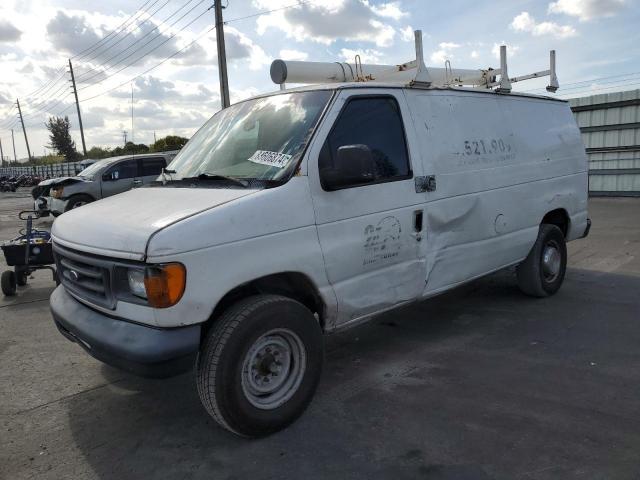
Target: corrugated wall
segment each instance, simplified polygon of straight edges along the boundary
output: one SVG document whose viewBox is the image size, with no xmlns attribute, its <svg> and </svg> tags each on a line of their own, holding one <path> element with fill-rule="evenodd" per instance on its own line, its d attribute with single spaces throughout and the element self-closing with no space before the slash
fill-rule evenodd
<svg viewBox="0 0 640 480">
<path fill-rule="evenodd" d="M 589 189 L 591 195 L 640 196 L 640 90 L 628 91 L 571 99 L 570 104 L 581 132 L 589 160 Z"/>
</svg>

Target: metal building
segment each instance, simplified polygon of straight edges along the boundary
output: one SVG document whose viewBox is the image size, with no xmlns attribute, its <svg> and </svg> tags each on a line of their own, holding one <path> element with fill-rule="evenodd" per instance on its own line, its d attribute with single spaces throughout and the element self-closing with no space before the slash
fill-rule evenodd
<svg viewBox="0 0 640 480">
<path fill-rule="evenodd" d="M 589 160 L 589 195 L 616 196 L 640 196 L 640 89 L 628 91 L 596 95 L 568 100 L 581 131 Z"/>
</svg>

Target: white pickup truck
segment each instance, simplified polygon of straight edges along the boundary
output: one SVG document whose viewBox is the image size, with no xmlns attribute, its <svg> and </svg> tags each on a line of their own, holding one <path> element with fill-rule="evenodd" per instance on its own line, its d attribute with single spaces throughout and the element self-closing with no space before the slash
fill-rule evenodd
<svg viewBox="0 0 640 480">
<path fill-rule="evenodd" d="M 323 334 L 351 326 L 389 309 L 434 296 L 476 278 L 516 265 L 518 285 L 525 294 L 542 297 L 556 293 L 564 280 L 567 257 L 566 242 L 585 236 L 591 224 L 587 217 L 587 162 L 580 134 L 567 103 L 551 98 L 457 87 L 421 88 L 372 82 L 345 82 L 284 91 L 245 100 L 215 114 L 182 149 L 158 182 L 69 212 L 55 221 L 52 234 L 61 284 L 51 296 L 51 312 L 60 331 L 103 362 L 143 375 L 168 376 L 196 368 L 198 392 L 207 411 L 221 426 L 244 436 L 261 436 L 285 427 L 303 412 L 316 390 L 323 362 Z"/>
</svg>

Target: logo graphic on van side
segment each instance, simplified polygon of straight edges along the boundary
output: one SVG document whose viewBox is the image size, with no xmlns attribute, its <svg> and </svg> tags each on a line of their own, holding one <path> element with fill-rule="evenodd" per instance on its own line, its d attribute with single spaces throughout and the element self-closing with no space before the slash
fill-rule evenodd
<svg viewBox="0 0 640 480">
<path fill-rule="evenodd" d="M 367 225 L 364 230 L 365 242 L 365 253 L 363 265 L 369 265 L 398 256 L 401 248 L 401 225 L 399 220 L 393 216 L 388 216 L 379 221 L 377 225 Z"/>
</svg>

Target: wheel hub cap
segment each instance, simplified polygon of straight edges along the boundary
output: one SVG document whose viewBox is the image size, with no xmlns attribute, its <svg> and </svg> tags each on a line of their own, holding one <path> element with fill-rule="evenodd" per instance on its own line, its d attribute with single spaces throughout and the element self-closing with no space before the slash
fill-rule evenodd
<svg viewBox="0 0 640 480">
<path fill-rule="evenodd" d="M 301 340 L 293 331 L 286 329 L 275 329 L 259 337 L 248 350 L 243 361 L 242 378 L 242 386 L 246 399 L 254 406 L 261 409 L 274 409 L 289 400 L 297 390 L 303 378 L 306 366 L 306 351 Z"/>
<path fill-rule="evenodd" d="M 544 249 L 542 259 L 542 266 L 544 275 L 547 281 L 552 281 L 556 278 L 560 271 L 561 263 L 561 256 L 559 251 L 557 247 L 553 244 L 547 244 Z"/>
</svg>

